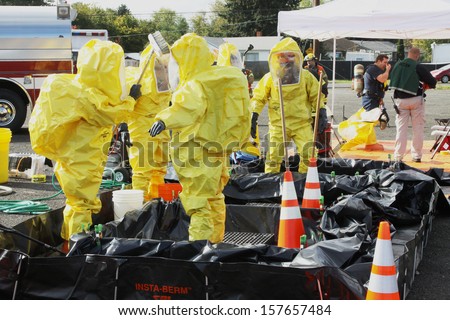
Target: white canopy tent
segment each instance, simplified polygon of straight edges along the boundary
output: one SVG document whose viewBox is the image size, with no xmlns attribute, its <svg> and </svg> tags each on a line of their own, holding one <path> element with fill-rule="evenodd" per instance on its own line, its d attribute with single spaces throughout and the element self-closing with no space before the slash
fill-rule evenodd
<svg viewBox="0 0 450 320">
<path fill-rule="evenodd" d="M 316 39 L 322 41 L 329 39 L 334 39 L 333 78 L 332 112 L 334 110 L 334 94 L 336 39 L 349 37 L 358 38 L 393 39 L 450 39 L 450 0 L 336 0 L 311 8 L 293 11 L 280 11 L 278 15 L 278 35 L 282 33 L 304 39 Z"/>
</svg>

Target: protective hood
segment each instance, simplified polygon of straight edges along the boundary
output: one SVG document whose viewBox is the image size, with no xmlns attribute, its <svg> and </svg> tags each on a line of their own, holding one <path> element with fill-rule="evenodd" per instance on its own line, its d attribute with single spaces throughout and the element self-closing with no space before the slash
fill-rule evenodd
<svg viewBox="0 0 450 320">
<path fill-rule="evenodd" d="M 269 66 L 273 79 L 281 78 L 284 85 L 298 84 L 302 70 L 301 66 L 303 61 L 303 56 L 297 43 L 292 38 L 285 38 L 274 46 L 270 51 L 269 60 Z"/>
<path fill-rule="evenodd" d="M 168 76 L 167 69 L 169 54 L 166 54 L 159 57 L 155 54 L 153 49 L 151 45 L 148 45 L 142 53 L 140 59 L 139 70 L 139 74 L 144 73 L 141 82 L 142 85 L 141 90 L 142 95 L 145 95 L 151 92 L 169 92 L 168 83 Z"/>
<path fill-rule="evenodd" d="M 175 59 L 179 66 L 180 78 L 180 85 L 191 79 L 197 74 L 204 72 L 211 68 L 215 58 L 209 49 L 205 39 L 193 33 L 188 33 L 183 36 L 173 44 L 171 51 L 172 57 Z"/>
<path fill-rule="evenodd" d="M 83 153 L 87 157 L 92 155 L 87 150 L 94 147 L 89 140 L 93 137 L 101 142 L 103 138 L 106 142 L 105 146 L 109 145 L 110 136 L 112 126 L 123 121 L 134 110 L 135 100 L 127 95 L 123 50 L 119 45 L 109 41 L 91 40 L 80 51 L 78 61 L 78 74 L 57 74 L 49 75 L 44 81 L 39 95 L 30 118 L 29 127 L 33 149 L 38 153 L 54 160 L 80 158 L 79 153 Z M 92 162 L 98 161 L 97 157 L 92 157 Z M 102 135 L 101 139 L 95 135 Z"/>
<path fill-rule="evenodd" d="M 311 125 L 311 117 L 317 106 L 317 98 L 319 87 L 319 83 L 312 73 L 307 70 L 303 70 L 299 65 L 301 71 L 297 85 L 293 83 L 288 84 L 282 81 L 283 89 L 282 87 L 286 125 L 292 131 Z M 269 118 L 269 126 L 271 130 L 278 131 L 282 126 L 280 111 L 280 100 L 277 80 L 273 79 L 271 65 L 271 72 L 266 74 L 258 83 L 253 91 L 253 95 L 251 103 L 252 111 L 260 114 L 266 104 L 268 104 Z M 296 61 L 302 62 L 303 56 L 297 43 L 290 38 L 285 38 L 273 47 L 269 56 L 269 65 L 273 57 L 279 53 L 294 53 Z M 321 100 L 321 108 L 323 105 L 323 97 Z"/>
<path fill-rule="evenodd" d="M 286 51 L 290 51 L 295 52 L 299 54 L 302 62 L 304 58 L 298 45 L 292 38 L 287 37 L 282 40 L 275 45 L 274 46 L 270 51 L 269 60 L 270 62 L 270 58 L 274 53 Z"/>
<path fill-rule="evenodd" d="M 126 74 L 127 90 L 129 91 L 132 85 L 137 83 L 143 71 L 143 74 L 140 82 L 142 95 L 136 102 L 134 113 L 152 117 L 161 110 L 168 106 L 171 95 L 168 86 L 167 61 L 163 61 L 168 58 L 168 54 L 158 58 L 153 52 L 151 45 L 148 45 L 141 55 L 139 67 L 126 67 Z M 133 117 L 136 115 L 132 114 L 129 116 Z"/>
<path fill-rule="evenodd" d="M 243 65 L 240 53 L 236 46 L 234 44 L 228 43 L 224 43 L 220 45 L 219 50 L 217 61 L 217 65 L 222 66 L 233 66 L 237 67 L 241 69 L 243 68 Z"/>
<path fill-rule="evenodd" d="M 121 104 L 128 94 L 126 90 L 124 54 L 122 47 L 116 43 L 94 39 L 85 44 L 79 52 L 77 63 L 78 73 L 75 79 L 87 88 L 95 88 L 96 93 L 100 93 L 107 97 L 107 102 L 102 104 L 116 105 Z"/>
</svg>

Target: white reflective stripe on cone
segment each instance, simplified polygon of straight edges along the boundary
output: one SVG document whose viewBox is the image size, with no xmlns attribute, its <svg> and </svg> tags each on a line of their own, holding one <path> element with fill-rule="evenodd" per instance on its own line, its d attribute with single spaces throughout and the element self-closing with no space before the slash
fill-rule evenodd
<svg viewBox="0 0 450 320">
<path fill-rule="evenodd" d="M 312 189 L 306 188 L 304 191 L 303 199 L 320 199 L 321 194 L 320 189 L 321 188 Z"/>
<path fill-rule="evenodd" d="M 390 240 L 378 239 L 377 240 L 374 257 L 373 262 L 374 265 L 381 266 L 393 266 L 394 264 L 393 253 L 392 248 L 392 244 Z"/>
<path fill-rule="evenodd" d="M 282 200 L 293 200 L 297 199 L 297 196 L 293 182 L 285 182 L 287 183 L 283 183 L 282 198 Z"/>
<path fill-rule="evenodd" d="M 281 220 L 301 219 L 300 209 L 297 205 L 296 207 L 283 207 L 281 208 L 280 219 Z"/>
<path fill-rule="evenodd" d="M 312 182 L 319 182 L 319 177 L 317 167 L 312 167 L 314 168 L 309 167 L 311 168 L 308 168 L 307 176 L 307 180 L 305 181 Z"/>
<path fill-rule="evenodd" d="M 386 276 L 379 275 L 375 274 L 372 273 L 370 276 L 370 280 L 368 289 L 373 292 L 380 293 L 394 293 L 398 292 L 398 288 L 396 275 Z"/>
</svg>

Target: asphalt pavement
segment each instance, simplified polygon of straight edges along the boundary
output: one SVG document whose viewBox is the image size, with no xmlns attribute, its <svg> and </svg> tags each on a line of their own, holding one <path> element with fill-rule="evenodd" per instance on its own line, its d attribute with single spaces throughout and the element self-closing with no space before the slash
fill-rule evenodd
<svg viewBox="0 0 450 320">
<path fill-rule="evenodd" d="M 450 231 L 450 212 L 436 216 L 433 222 L 433 227 L 427 247 L 424 249 L 423 258 L 417 270 L 412 289 L 406 299 L 450 299 Z M 8 183 L 0 185 L 12 188 L 12 194 L 0 197 L 0 200 L 13 200 L 34 199 L 54 196 L 57 192 L 49 177 L 45 183 L 32 183 L 27 179 L 10 178 Z M 446 88 L 439 90 L 431 90 L 427 98 L 426 106 L 427 124 L 425 130 L 425 139 L 431 139 L 431 126 L 435 124 L 435 119 L 450 117 L 450 109 L 447 103 L 450 97 L 450 91 Z M 351 90 L 347 84 L 338 84 L 335 89 L 333 114 L 335 122 L 340 122 L 344 118 L 349 116 L 360 108 L 360 101 Z M 27 126 L 25 125 L 20 131 L 14 134 L 10 146 L 10 153 L 34 153 L 31 148 Z M 391 140 L 395 138 L 394 112 L 391 104 L 386 103 L 389 112 L 392 116 L 390 125 L 383 131 L 377 130 L 378 140 Z M 11 214 L 0 213 L 0 223 L 11 227 L 32 217 L 31 215 Z M 51 208 L 55 209 L 63 207 L 65 202 L 65 196 L 61 194 L 49 200 L 45 201 Z M 261 136 L 268 132 L 268 124 L 267 109 L 261 115 L 259 120 Z M 332 88 L 327 103 L 331 107 Z M 388 92 L 385 102 L 390 100 L 390 92 Z"/>
</svg>

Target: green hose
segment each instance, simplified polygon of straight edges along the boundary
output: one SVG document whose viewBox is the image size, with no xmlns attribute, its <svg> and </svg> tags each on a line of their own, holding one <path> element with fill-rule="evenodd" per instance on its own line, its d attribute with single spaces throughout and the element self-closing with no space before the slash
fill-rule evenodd
<svg viewBox="0 0 450 320">
<path fill-rule="evenodd" d="M 35 214 L 40 214 L 45 213 L 50 211 L 52 209 L 46 204 L 38 202 L 52 199 L 63 193 L 63 190 L 59 188 L 56 184 L 55 180 L 55 176 L 53 173 L 52 178 L 52 185 L 58 192 L 50 196 L 28 200 L 6 200 L 0 201 L 0 212 L 6 213 Z M 102 180 L 100 187 L 100 189 L 110 189 L 118 187 L 125 188 L 123 187 L 127 184 L 123 182 L 117 182 L 115 179 L 115 174 L 113 170 L 111 170 L 112 178 L 111 180 Z M 107 171 L 111 169 L 106 168 Z"/>
<path fill-rule="evenodd" d="M 50 196 L 41 198 L 26 200 L 6 200 L 0 201 L 0 212 L 9 213 L 33 214 L 37 214 L 46 213 L 52 209 L 46 204 L 40 203 L 40 201 L 48 200 L 54 198 L 62 193 L 62 189 L 58 189 L 58 188 L 55 182 L 55 176 L 53 173 L 52 178 L 52 184 L 55 189 L 60 191 Z"/>
<path fill-rule="evenodd" d="M 43 203 L 27 200 L 6 200 L 4 201 L 0 201 L 0 212 L 9 213 L 20 213 L 39 214 L 47 212 L 52 209 L 46 204 L 41 204 Z"/>
</svg>

